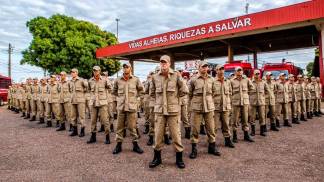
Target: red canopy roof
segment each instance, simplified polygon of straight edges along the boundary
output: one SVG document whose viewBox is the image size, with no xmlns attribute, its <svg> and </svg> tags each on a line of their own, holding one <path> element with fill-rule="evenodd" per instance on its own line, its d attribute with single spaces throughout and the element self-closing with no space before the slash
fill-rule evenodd
<svg viewBox="0 0 324 182">
<path fill-rule="evenodd" d="M 270 40 L 279 44 L 283 44 L 277 40 L 287 38 L 291 35 L 291 42 L 287 41 L 286 47 L 279 47 L 270 49 L 260 43 L 251 45 L 246 49 L 253 49 L 257 47 L 264 52 L 292 48 L 316 46 L 319 42 L 307 41 L 317 35 L 316 26 L 324 21 L 324 0 L 314 0 L 296 4 L 251 14 L 200 25 L 165 33 L 152 36 L 98 49 L 96 53 L 97 58 L 101 58 L 105 57 L 112 58 L 112 57 L 130 59 L 154 59 L 154 55 L 159 53 L 162 54 L 161 49 L 165 52 L 173 52 L 179 55 L 177 60 L 191 59 L 193 56 L 179 56 L 185 52 L 194 54 L 196 56 L 202 48 L 198 50 L 196 44 L 200 47 L 204 46 L 207 53 L 209 53 L 209 57 L 213 57 L 226 56 L 223 53 L 225 49 L 221 48 L 220 42 L 227 44 L 231 44 L 231 39 L 239 45 L 243 40 L 241 38 L 246 36 L 259 35 L 263 34 L 263 37 L 250 37 L 243 41 L 260 41 L 261 39 Z M 279 32 L 278 37 L 274 39 L 275 35 L 271 32 Z M 247 53 L 242 50 L 235 53 Z M 295 29 L 293 32 L 283 31 Z M 215 50 L 207 50 L 212 46 Z M 304 44 L 298 43 L 299 42 L 309 42 Z M 298 42 L 293 42 L 297 38 Z M 179 47 L 185 48 L 180 50 Z"/>
</svg>

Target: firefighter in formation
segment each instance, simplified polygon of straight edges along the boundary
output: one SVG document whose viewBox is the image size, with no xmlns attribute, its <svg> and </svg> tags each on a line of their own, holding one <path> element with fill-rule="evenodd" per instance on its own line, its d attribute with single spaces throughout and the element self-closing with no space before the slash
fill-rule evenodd
<svg viewBox="0 0 324 182">
<path fill-rule="evenodd" d="M 263 137 L 267 136 L 268 129 L 277 133 L 281 127 L 291 127 L 295 124 L 299 124 L 315 117 L 321 117 L 321 103 L 322 87 L 319 78 L 313 77 L 288 75 L 281 73 L 276 81 L 270 72 L 266 72 L 263 79 L 259 70 L 254 70 L 252 79 L 245 77 L 242 67 L 235 67 L 235 73 L 229 78 L 224 77 L 224 66 L 219 65 L 215 68 L 216 76 L 212 77 L 208 74 L 209 68 L 207 62 L 201 61 L 197 73 L 188 78 L 182 76 L 181 72 L 171 69 L 171 59 L 167 54 L 160 57 L 160 65 L 148 75 L 146 80 L 142 83 L 139 78 L 132 74 L 132 67 L 130 63 L 123 64 L 123 74 L 115 80 L 109 80 L 107 72 L 102 72 L 99 66 L 93 66 L 93 76 L 88 80 L 78 76 L 78 70 L 74 68 L 70 71 L 71 79 L 68 81 L 68 74 L 64 71 L 57 75 L 52 75 L 48 78 L 27 78 L 25 82 L 12 84 L 9 89 L 8 98 L 8 108 L 31 122 L 39 120 L 38 124 L 45 124 L 45 127 L 56 127 L 58 132 L 64 131 L 69 126 L 69 136 L 75 136 L 84 137 L 86 133 L 86 116 L 90 116 L 90 137 L 87 143 L 89 144 L 97 142 L 97 128 L 100 128 L 99 132 L 104 132 L 105 138 L 104 144 L 111 144 L 111 133 L 116 131 L 116 145 L 112 153 L 117 154 L 122 153 L 122 143 L 128 132 L 132 139 L 133 151 L 138 154 L 144 153 L 138 142 L 141 137 L 138 120 L 138 112 L 143 111 L 145 116 L 144 134 L 148 134 L 147 145 L 153 146 L 154 158 L 149 164 L 150 169 L 159 166 L 162 162 L 162 151 L 164 144 L 173 145 L 176 153 L 176 167 L 185 168 L 183 157 L 184 148 L 182 142 L 182 137 L 191 141 L 190 159 L 195 159 L 200 155 L 198 151 L 199 135 L 207 135 L 207 153 L 214 156 L 220 156 L 221 152 L 216 144 L 216 137 L 218 129 L 222 132 L 225 147 L 234 148 L 239 139 L 238 130 L 240 126 L 243 132 L 243 140 L 247 142 L 254 142 L 253 136 L 258 134 Z M 259 124 L 259 133 L 256 131 Z"/>
</svg>

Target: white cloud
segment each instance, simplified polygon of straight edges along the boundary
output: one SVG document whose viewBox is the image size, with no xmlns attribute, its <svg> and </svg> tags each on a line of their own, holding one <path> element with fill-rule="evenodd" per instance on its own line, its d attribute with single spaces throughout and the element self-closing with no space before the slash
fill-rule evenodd
<svg viewBox="0 0 324 182">
<path fill-rule="evenodd" d="M 37 16 L 42 16 L 49 17 L 56 13 L 61 13 L 98 24 L 101 28 L 116 33 L 116 23 L 115 18 L 119 18 L 119 37 L 121 42 L 127 41 L 169 31 L 237 16 L 244 14 L 246 1 L 240 0 L 203 0 L 199 1 L 191 0 L 131 0 L 120 0 L 116 1 L 110 0 L 75 0 L 71 1 L 65 0 L 13 0 L 15 1 L 0 0 L 0 51 L 0 59 L 8 57 L 3 52 L 3 47 L 7 47 L 9 42 L 13 44 L 15 48 L 21 50 L 27 48 L 32 38 L 25 25 L 26 21 Z M 274 1 L 264 0 L 247 0 L 250 4 L 249 13 L 256 12 L 300 2 L 304 0 L 278 0 Z M 42 71 L 33 67 L 24 66 L 18 65 L 22 55 L 17 54 L 14 61 L 18 70 L 22 71 L 26 68 L 40 72 Z M 6 73 L 6 67 L 0 65 L 0 72 Z M 19 73 L 19 78 L 25 75 Z"/>
</svg>

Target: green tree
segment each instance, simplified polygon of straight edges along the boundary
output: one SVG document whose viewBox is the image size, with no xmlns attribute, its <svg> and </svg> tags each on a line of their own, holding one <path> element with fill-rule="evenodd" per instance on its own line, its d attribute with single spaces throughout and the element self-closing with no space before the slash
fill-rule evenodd
<svg viewBox="0 0 324 182">
<path fill-rule="evenodd" d="M 92 71 L 92 67 L 95 65 L 99 65 L 103 71 L 108 71 L 111 76 L 120 69 L 120 62 L 112 59 L 96 59 L 95 52 L 97 48 L 103 47 L 116 44 L 117 40 L 115 35 L 109 32 L 101 30 L 98 26 L 86 21 L 78 20 L 72 17 L 65 16 L 65 15 L 56 14 L 48 18 L 42 17 L 34 18 L 27 22 L 26 25 L 33 37 L 33 38 L 28 48 L 22 52 L 23 58 L 20 63 L 25 64 L 35 65 L 47 70 L 50 73 L 58 73 L 62 71 L 69 71 L 73 68 L 77 68 L 79 71 L 79 75 L 86 78 L 90 78 Z"/>
<path fill-rule="evenodd" d="M 307 76 L 311 77 L 312 75 L 313 68 L 314 62 L 309 62 L 306 67 L 307 75 Z"/>
</svg>

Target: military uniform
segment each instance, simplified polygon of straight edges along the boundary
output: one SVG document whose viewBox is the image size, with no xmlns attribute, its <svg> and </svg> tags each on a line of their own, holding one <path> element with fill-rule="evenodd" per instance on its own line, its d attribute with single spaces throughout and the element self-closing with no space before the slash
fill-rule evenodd
<svg viewBox="0 0 324 182">
<path fill-rule="evenodd" d="M 59 85 L 61 89 L 60 95 L 59 110 L 61 115 L 60 117 L 61 119 L 60 124 L 60 128 L 57 129 L 57 131 L 61 131 L 65 130 L 65 121 L 69 121 L 67 122 L 71 123 L 71 93 L 72 87 L 69 81 L 65 80 L 64 81 L 62 80 L 59 84 Z"/>
<path fill-rule="evenodd" d="M 248 121 L 249 103 L 250 105 L 248 91 L 251 91 L 254 87 L 251 81 L 247 78 L 243 77 L 243 74 L 239 79 L 236 75 L 232 80 L 231 78 L 232 99 L 232 107 L 233 105 L 232 114 L 232 118 L 233 138 L 233 142 L 237 142 L 237 131 L 239 124 L 239 117 L 241 114 L 242 129 L 244 132 L 244 139 L 247 141 L 253 142 L 248 133 L 249 129 L 248 125 Z"/>
<path fill-rule="evenodd" d="M 181 120 L 185 129 L 185 138 L 189 139 L 190 137 L 190 130 L 191 126 L 188 118 L 188 96 L 186 95 L 182 97 L 180 97 L 180 108 L 181 106 L 180 114 L 181 112 L 180 117 L 180 122 Z M 187 85 L 186 79 L 185 81 L 183 78 L 184 85 Z"/>
<path fill-rule="evenodd" d="M 89 86 L 87 81 L 77 76 L 77 77 L 71 80 L 70 82 L 72 90 L 71 91 L 71 121 L 73 126 L 73 130 L 70 136 L 74 136 L 78 135 L 78 130 L 77 126 L 78 122 L 79 121 L 81 125 L 81 130 L 79 136 L 79 137 L 83 137 L 85 134 L 85 129 L 86 125 L 85 120 L 85 102 L 86 104 L 85 94 L 87 91 Z M 72 71 L 77 71 L 76 69 L 72 69 Z"/>
<path fill-rule="evenodd" d="M 44 123 L 44 121 L 47 103 L 48 101 L 48 88 L 47 84 L 41 84 L 39 90 L 39 99 L 38 104 L 40 113 L 39 111 L 39 115 L 40 119 L 39 125 L 40 124 Z"/>
<path fill-rule="evenodd" d="M 268 89 L 265 93 L 265 103 L 266 107 L 265 112 L 265 116 L 269 115 L 270 121 L 270 129 L 273 131 L 279 131 L 279 130 L 276 126 L 275 120 L 276 112 L 275 114 L 276 100 L 275 94 L 277 91 L 277 86 L 275 82 L 271 79 L 270 79 L 266 81 L 266 82 Z"/>
<path fill-rule="evenodd" d="M 296 124 L 300 124 L 298 120 L 297 113 L 297 101 L 298 103 L 297 96 L 297 86 L 295 82 L 290 80 L 288 83 L 288 105 L 292 120 L 292 123 Z M 289 77 L 290 78 L 294 78 L 294 75 L 290 74 Z"/>
<path fill-rule="evenodd" d="M 152 76 L 152 79 L 150 89 L 150 96 L 155 100 L 154 109 L 154 113 L 156 114 L 155 131 L 154 156 L 153 160 L 149 165 L 150 168 L 156 167 L 162 163 L 161 156 L 161 150 L 163 146 L 163 142 L 165 131 L 165 127 L 168 123 L 171 135 L 176 153 L 176 164 L 178 168 L 185 168 L 185 165 L 182 159 L 183 151 L 183 146 L 181 140 L 181 134 L 179 121 L 179 117 L 180 107 L 179 98 L 185 96 L 188 92 L 188 87 L 184 83 L 181 76 L 176 72 L 170 68 L 171 58 L 167 55 L 165 55 L 160 57 L 160 64 L 165 67 L 165 71 L 162 71 L 162 66 L 159 72 Z"/>
<path fill-rule="evenodd" d="M 59 109 L 60 95 L 61 89 L 58 83 L 55 82 L 49 83 L 47 91 L 48 91 L 48 97 L 46 109 L 47 127 L 51 127 L 52 125 L 52 113 L 54 114 L 55 118 L 58 123 L 61 121 L 61 114 Z"/>
<path fill-rule="evenodd" d="M 32 102 L 32 84 L 31 86 L 30 81 L 27 81 L 26 88 L 26 102 L 25 100 L 26 104 L 25 103 L 26 111 L 26 117 L 23 119 L 29 119 L 30 117 L 30 116 L 32 109 L 31 110 L 32 106 L 31 104 Z M 30 80 L 30 79 L 31 78 L 27 79 Z"/>
<path fill-rule="evenodd" d="M 266 128 L 265 109 L 265 92 L 268 92 L 268 87 L 266 83 L 262 80 L 255 80 L 255 78 L 252 82 L 253 86 L 254 85 L 253 89 L 249 91 L 250 107 L 250 117 L 251 131 L 251 135 L 254 136 L 255 134 L 255 121 L 257 113 L 258 111 L 258 118 L 260 126 L 260 135 L 262 136 L 266 136 L 265 132 L 266 132 L 265 126 Z M 255 70 L 255 72 L 257 71 L 259 70 Z"/>
<path fill-rule="evenodd" d="M 305 82 L 304 80 L 305 87 L 305 91 L 306 103 L 306 107 L 307 117 L 308 119 L 312 119 L 311 112 L 311 91 L 310 93 L 311 87 L 311 83 L 309 83 L 308 78 L 309 77 L 305 77 Z"/>
<path fill-rule="evenodd" d="M 276 102 L 276 126 L 279 127 L 280 127 L 280 123 L 279 122 L 281 114 L 282 112 L 283 114 L 283 118 L 285 127 L 286 126 L 291 126 L 288 119 L 288 107 L 289 97 L 288 92 L 289 92 L 288 88 L 288 84 L 284 81 L 280 81 L 277 83 Z"/>
<path fill-rule="evenodd" d="M 191 139 L 192 147 L 192 151 L 189 157 L 193 159 L 197 157 L 197 145 L 199 137 L 199 132 L 202 119 L 205 121 L 205 126 L 207 130 L 208 142 L 209 143 L 208 152 L 215 155 L 220 155 L 215 144 L 215 129 L 214 112 L 215 108 L 213 100 L 213 96 L 216 91 L 215 83 L 212 77 L 208 75 L 204 76 L 200 74 L 197 76 L 192 78 L 188 86 L 189 92 L 189 99 L 191 103 L 191 108 L 193 120 L 192 119 Z M 200 62 L 200 67 L 204 66 L 208 66 L 208 63 Z"/>
<path fill-rule="evenodd" d="M 300 82 L 296 83 L 296 98 L 297 104 L 296 102 L 297 108 L 297 118 L 300 118 L 300 120 L 305 121 L 306 121 L 304 113 L 305 115 L 306 111 L 306 100 L 305 89 L 305 85 L 303 81 L 298 81 Z M 298 75 L 299 80 L 301 78 L 303 77 L 300 75 Z"/>
<path fill-rule="evenodd" d="M 137 131 L 137 111 L 138 107 L 137 98 L 143 89 L 143 85 L 138 78 L 132 75 L 128 75 L 128 77 L 122 76 L 115 80 L 112 94 L 116 96 L 117 102 L 117 126 L 116 137 L 117 145 L 113 153 L 116 154 L 121 152 L 121 147 L 124 137 L 125 128 L 128 128 L 133 139 L 133 143 L 134 147 L 133 149 L 136 153 L 135 148 L 139 148 L 137 143 L 139 138 Z M 144 153 L 142 151 L 137 153 Z"/>
<path fill-rule="evenodd" d="M 18 97 L 17 97 L 19 101 L 19 107 L 22 112 L 22 117 L 25 117 L 26 115 L 26 102 L 27 98 L 26 93 L 26 85 L 24 84 L 18 88 Z"/>
<path fill-rule="evenodd" d="M 230 128 L 230 115 L 229 115 L 232 108 L 231 103 L 231 98 L 232 92 L 231 87 L 230 80 L 227 79 L 223 77 L 224 78 L 219 78 L 217 75 L 215 79 L 215 84 L 216 90 L 213 99 L 215 107 L 214 115 L 215 127 L 215 135 L 216 135 L 219 123 L 221 124 L 221 128 L 222 132 L 225 142 L 225 146 L 229 147 L 234 148 L 234 146 L 230 139 L 231 135 Z"/>
<path fill-rule="evenodd" d="M 89 80 L 89 84 L 91 93 L 91 101 L 92 105 L 91 112 L 91 137 L 88 143 L 92 143 L 96 142 L 97 122 L 97 120 L 100 116 L 100 120 L 104 125 L 104 126 L 106 138 L 105 144 L 110 144 L 109 130 L 110 130 L 108 106 L 108 91 L 112 89 L 112 86 L 109 80 L 99 76 L 98 78 L 94 77 L 93 77 Z M 97 66 L 96 65 L 93 69 L 99 71 L 101 67 Z"/>
<path fill-rule="evenodd" d="M 319 97 L 319 93 L 318 90 L 319 92 L 317 81 L 316 83 L 316 78 L 314 77 L 311 78 L 310 89 L 311 98 L 310 105 L 310 112 L 311 116 L 316 115 L 314 116 L 319 116 L 316 111 L 317 107 L 318 109 L 318 105 L 317 98 Z"/>
<path fill-rule="evenodd" d="M 39 110 L 38 103 L 39 86 L 38 83 L 34 83 L 31 87 L 31 91 L 32 95 L 31 104 L 32 116 L 30 121 L 35 121 L 36 119 L 37 114 Z"/>
</svg>

